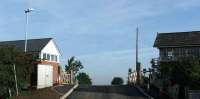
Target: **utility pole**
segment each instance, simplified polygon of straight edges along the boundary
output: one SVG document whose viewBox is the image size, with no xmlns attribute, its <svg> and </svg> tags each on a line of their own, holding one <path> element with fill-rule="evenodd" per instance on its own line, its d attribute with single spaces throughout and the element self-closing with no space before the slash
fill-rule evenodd
<svg viewBox="0 0 200 99">
<path fill-rule="evenodd" d="M 141 76 L 141 72 L 140 74 L 141 71 L 140 68 L 141 70 L 140 63 L 138 61 L 138 38 L 139 30 L 137 26 L 136 31 L 136 68 L 137 76 L 137 80 L 136 81 L 138 85 L 140 85 L 141 79 L 140 80 Z"/>
<path fill-rule="evenodd" d="M 25 10 L 26 18 L 25 32 L 25 46 L 24 51 L 26 54 L 27 50 L 27 41 L 28 27 L 28 22 L 29 24 L 28 18 L 28 14 L 35 9 L 29 8 Z"/>
<path fill-rule="evenodd" d="M 14 71 L 15 83 L 16 91 L 17 97 L 19 93 L 18 92 L 18 87 L 17 82 L 16 71 L 15 64 L 13 64 Z"/>
</svg>

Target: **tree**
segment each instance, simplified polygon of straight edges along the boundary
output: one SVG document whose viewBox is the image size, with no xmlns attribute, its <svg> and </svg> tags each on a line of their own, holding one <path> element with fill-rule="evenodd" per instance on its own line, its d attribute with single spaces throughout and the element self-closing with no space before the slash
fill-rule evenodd
<svg viewBox="0 0 200 99">
<path fill-rule="evenodd" d="M 172 62 L 165 62 L 160 64 L 160 68 L 161 76 L 164 82 L 162 83 L 166 84 L 163 86 L 167 86 L 171 84 L 178 84 L 179 86 L 179 99 L 184 99 L 185 93 L 185 87 L 189 87 L 190 89 L 199 88 L 200 88 L 200 70 L 199 65 L 200 67 L 200 63 L 199 61 L 192 58 L 188 58 L 186 59 L 182 59 L 178 61 Z M 166 89 L 165 87 L 164 89 Z"/>
<path fill-rule="evenodd" d="M 124 82 L 122 78 L 120 77 L 114 77 L 112 81 L 111 82 L 112 85 L 122 85 Z"/>
<path fill-rule="evenodd" d="M 83 72 L 82 72 L 77 75 L 77 79 L 79 82 L 79 84 L 90 85 L 92 84 L 91 77 L 90 79 L 89 75 Z"/>
<path fill-rule="evenodd" d="M 70 72 L 71 70 L 75 73 L 73 74 L 77 74 L 78 71 L 83 68 L 83 67 L 82 63 L 78 60 L 77 59 L 76 61 L 74 56 L 69 59 L 68 60 L 67 65 L 65 65 L 65 70 L 66 72 Z"/>
<path fill-rule="evenodd" d="M 4 98 L 7 97 L 8 97 L 8 89 L 9 89 L 14 93 L 16 92 L 15 88 L 14 73 L 13 66 L 15 63 L 16 67 L 16 75 L 18 80 L 19 92 L 25 83 L 26 84 L 30 82 L 30 76 L 33 71 L 35 59 L 32 55 L 26 54 L 25 54 L 22 52 L 17 51 L 14 47 L 6 46 L 1 46 L 0 49 L 0 78 L 1 76 L 0 83 L 0 96 Z"/>
</svg>

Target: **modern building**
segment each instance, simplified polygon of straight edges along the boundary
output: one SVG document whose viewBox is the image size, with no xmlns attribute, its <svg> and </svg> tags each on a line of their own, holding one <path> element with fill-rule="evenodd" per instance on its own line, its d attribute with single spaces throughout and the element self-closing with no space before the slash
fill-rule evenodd
<svg viewBox="0 0 200 99">
<path fill-rule="evenodd" d="M 200 31 L 192 31 L 188 32 L 181 32 L 163 33 L 158 33 L 155 41 L 154 46 L 155 47 L 159 49 L 159 61 L 177 61 L 178 59 L 185 58 L 200 58 Z"/>
<path fill-rule="evenodd" d="M 33 85 L 37 88 L 42 88 L 52 86 L 56 84 L 60 83 L 60 78 L 61 80 L 60 73 L 60 65 L 59 67 L 60 59 L 60 51 L 58 47 L 53 39 L 54 38 L 42 38 L 40 39 L 31 39 L 27 40 L 27 53 L 32 54 L 38 57 L 36 69 L 36 71 L 35 71 L 37 75 L 35 79 L 37 80 L 35 85 Z M 7 46 L 12 46 L 16 47 L 16 49 L 20 51 L 24 51 L 25 41 L 23 40 L 16 40 L 14 41 L 6 41 L 0 42 L 0 46 L 9 45 Z"/>
</svg>

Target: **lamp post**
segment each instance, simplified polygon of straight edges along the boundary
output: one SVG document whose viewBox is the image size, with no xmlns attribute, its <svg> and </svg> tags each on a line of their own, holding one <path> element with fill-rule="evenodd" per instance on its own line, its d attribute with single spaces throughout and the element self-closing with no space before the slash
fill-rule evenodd
<svg viewBox="0 0 200 99">
<path fill-rule="evenodd" d="M 29 8 L 25 10 L 26 18 L 25 32 L 25 46 L 24 51 L 26 54 L 27 50 L 27 41 L 28 27 L 28 14 L 34 10 L 33 8 Z"/>
</svg>

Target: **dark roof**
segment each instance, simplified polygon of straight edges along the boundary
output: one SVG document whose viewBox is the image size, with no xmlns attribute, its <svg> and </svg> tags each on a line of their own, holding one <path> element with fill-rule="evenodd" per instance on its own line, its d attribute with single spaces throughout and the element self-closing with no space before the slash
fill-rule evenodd
<svg viewBox="0 0 200 99">
<path fill-rule="evenodd" d="M 27 51 L 30 52 L 40 52 L 47 44 L 52 38 L 43 38 L 39 39 L 28 39 L 27 42 Z M 0 46 L 4 45 L 13 46 L 17 48 L 18 50 L 23 51 L 24 51 L 25 41 L 26 40 L 17 40 L 13 41 L 4 41 L 0 42 Z"/>
<path fill-rule="evenodd" d="M 156 39 L 154 43 L 154 47 L 159 47 L 157 48 L 166 47 L 176 47 L 191 46 L 200 46 L 200 31 L 192 31 L 188 32 L 180 32 L 164 33 L 158 33 Z"/>
</svg>

